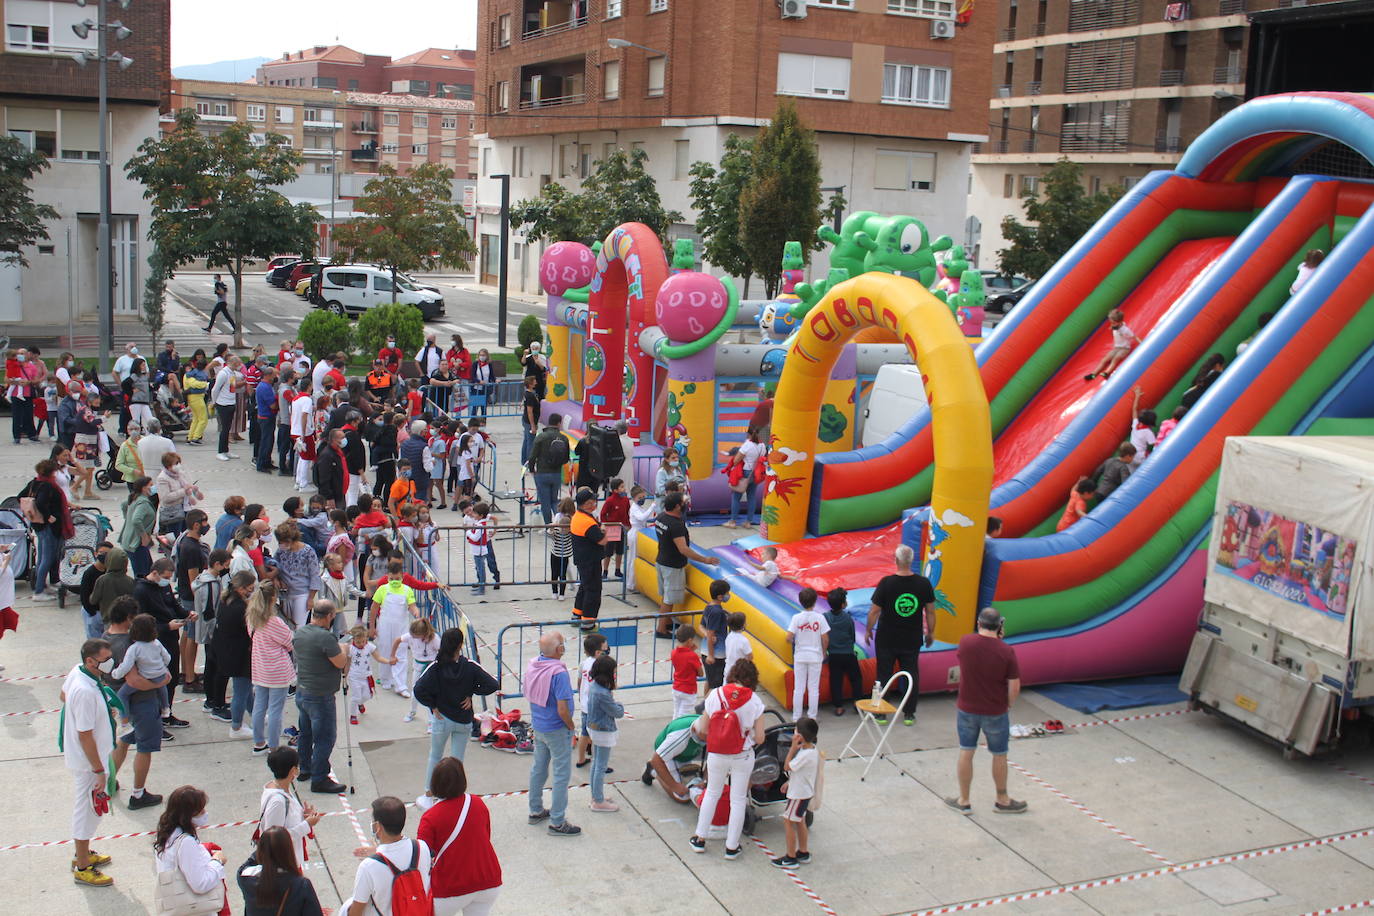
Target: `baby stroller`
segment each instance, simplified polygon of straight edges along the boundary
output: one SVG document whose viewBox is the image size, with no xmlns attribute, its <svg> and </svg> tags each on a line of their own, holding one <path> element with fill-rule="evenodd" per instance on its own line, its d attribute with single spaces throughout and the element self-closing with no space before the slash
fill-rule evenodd
<svg viewBox="0 0 1374 916">
<path fill-rule="evenodd" d="M 32 576 L 34 549 L 30 525 L 19 510 L 17 497 L 10 497 L 0 503 L 0 545 L 9 545 L 12 557 L 9 565 L 17 582 Z"/>
<path fill-rule="evenodd" d="M 65 607 L 66 594 L 77 590 L 86 571 L 93 563 L 96 550 L 112 529 L 111 521 L 97 510 L 88 508 L 72 509 L 74 535 L 64 543 L 58 566 L 60 584 L 57 593 L 58 607 Z"/>
<path fill-rule="evenodd" d="M 755 749 L 755 762 L 751 776 L 748 796 L 749 806 L 745 816 L 744 827 L 746 833 L 753 835 L 759 822 L 767 817 L 781 817 L 787 801 L 783 787 L 788 778 L 782 767 L 795 733 L 795 726 L 774 710 L 766 710 L 779 720 L 780 724 L 767 728 L 764 733 L 764 741 Z M 809 827 L 815 818 L 813 812 L 808 810 L 805 815 L 805 823 Z"/>
<path fill-rule="evenodd" d="M 96 487 L 103 492 L 109 490 L 117 483 L 122 483 L 126 482 L 123 474 L 116 467 L 116 458 L 120 447 L 111 440 L 106 467 L 95 470 L 94 479 Z"/>
<path fill-rule="evenodd" d="M 172 399 L 170 387 L 164 384 L 157 387 L 151 406 L 154 415 L 161 425 L 163 434 L 170 438 L 177 432 L 189 429 L 191 418 L 189 408 Z"/>
</svg>

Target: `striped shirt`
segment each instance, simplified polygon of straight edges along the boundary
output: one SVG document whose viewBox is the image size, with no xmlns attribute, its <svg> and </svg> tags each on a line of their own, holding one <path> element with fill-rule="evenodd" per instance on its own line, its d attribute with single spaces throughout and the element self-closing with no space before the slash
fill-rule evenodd
<svg viewBox="0 0 1374 916">
<path fill-rule="evenodd" d="M 263 629 L 252 632 L 251 665 L 252 683 L 257 686 L 272 687 L 285 687 L 290 685 L 296 674 L 290 653 L 293 643 L 293 635 L 290 628 L 282 618 L 274 615 Z"/>
</svg>

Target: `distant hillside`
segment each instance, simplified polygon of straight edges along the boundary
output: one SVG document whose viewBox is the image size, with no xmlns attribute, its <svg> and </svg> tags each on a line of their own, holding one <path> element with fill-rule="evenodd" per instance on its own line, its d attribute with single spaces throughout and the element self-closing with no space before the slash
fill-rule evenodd
<svg viewBox="0 0 1374 916">
<path fill-rule="evenodd" d="M 172 73 L 174 77 L 186 79 L 232 82 L 242 82 L 253 76 L 260 65 L 272 58 L 265 57 L 253 57 L 244 59 L 221 61 L 207 64 L 187 65 L 173 68 Z"/>
</svg>

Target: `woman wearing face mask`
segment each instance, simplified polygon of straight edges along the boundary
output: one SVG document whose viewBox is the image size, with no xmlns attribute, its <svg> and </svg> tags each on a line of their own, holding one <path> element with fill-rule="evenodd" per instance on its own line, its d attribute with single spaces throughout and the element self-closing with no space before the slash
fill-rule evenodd
<svg viewBox="0 0 1374 916">
<path fill-rule="evenodd" d="M 6 353 L 5 373 L 6 397 L 10 400 L 12 416 L 12 431 L 15 445 L 19 445 L 25 437 L 37 442 L 37 438 L 33 426 L 33 384 L 26 374 L 27 351 L 22 349 L 11 350 Z"/>
<path fill-rule="evenodd" d="M 432 373 L 428 382 L 428 396 L 440 412 L 446 414 L 450 412 L 451 398 L 451 393 L 458 380 L 452 369 L 451 360 L 443 359 L 436 370 Z"/>
<path fill-rule="evenodd" d="M 130 421 L 146 428 L 149 421 L 153 419 L 151 408 L 151 394 L 146 361 L 140 357 L 134 360 L 129 374 L 120 385 L 129 407 Z"/>
<path fill-rule="evenodd" d="M 78 401 L 75 405 L 71 424 L 72 448 L 73 458 L 84 474 L 77 484 L 78 491 L 84 484 L 85 494 L 84 499 L 89 500 L 96 498 L 93 491 L 95 470 L 101 465 L 104 450 L 103 415 L 99 414 L 100 395 L 92 392 L 85 403 Z"/>
<path fill-rule="evenodd" d="M 193 418 L 187 434 L 187 444 L 203 445 L 203 435 L 208 422 L 208 414 L 206 402 L 206 395 L 209 389 L 210 377 L 206 370 L 203 351 L 196 351 L 184 374 L 182 385 Z"/>
<path fill-rule="evenodd" d="M 396 476 L 396 463 L 398 444 L 394 413 L 386 412 L 374 421 L 376 431 L 372 439 L 369 457 L 371 466 L 375 469 L 373 495 L 380 498 L 385 499 Z"/>
<path fill-rule="evenodd" d="M 258 547 L 258 535 L 250 525 L 244 524 L 235 531 L 232 538 L 231 561 L 229 571 L 231 577 L 240 572 L 247 572 L 253 576 L 255 582 L 257 578 L 256 565 L 250 552 Z"/>
<path fill-rule="evenodd" d="M 661 498 L 669 481 L 677 481 L 686 493 L 686 476 L 681 466 L 681 460 L 675 448 L 670 447 L 665 449 L 660 467 L 657 471 L 655 479 L 655 492 Z"/>
<path fill-rule="evenodd" d="M 203 498 L 203 492 L 184 476 L 181 466 L 181 456 L 173 451 L 162 455 L 162 468 L 156 480 L 156 489 L 159 496 L 159 526 L 162 533 L 176 536 L 185 530 L 185 513 Z"/>
<path fill-rule="evenodd" d="M 124 524 L 118 539 L 119 546 L 126 552 L 135 578 L 146 576 L 152 566 L 151 549 L 157 517 L 151 496 L 153 481 L 147 475 L 134 480 L 130 487 L 131 497 L 124 507 Z"/>
<path fill-rule="evenodd" d="M 197 831 L 210 823 L 206 810 L 208 799 L 206 793 L 193 786 L 180 786 L 171 792 L 158 822 L 155 841 L 157 883 L 155 891 L 155 912 L 166 913 L 189 911 L 199 901 L 223 899 L 223 910 L 228 911 L 228 899 L 224 884 L 225 870 L 225 855 L 219 849 L 211 853 L 198 838 Z M 194 912 L 208 912 L 205 908 Z"/>
<path fill-rule="evenodd" d="M 275 611 L 275 601 L 268 601 L 266 591 L 260 600 L 255 593 L 255 583 L 248 575 L 240 574 L 231 578 L 230 585 L 236 601 L 244 603 L 247 628 L 251 642 L 252 724 L 253 754 L 263 754 L 278 746 L 282 735 L 282 712 L 295 671 L 292 659 L 293 635 L 290 625 Z"/>
<path fill-rule="evenodd" d="M 487 416 L 487 402 L 493 392 L 492 383 L 494 379 L 494 371 L 489 359 L 489 352 L 484 348 L 478 351 L 477 362 L 472 366 L 471 416 Z"/>
</svg>

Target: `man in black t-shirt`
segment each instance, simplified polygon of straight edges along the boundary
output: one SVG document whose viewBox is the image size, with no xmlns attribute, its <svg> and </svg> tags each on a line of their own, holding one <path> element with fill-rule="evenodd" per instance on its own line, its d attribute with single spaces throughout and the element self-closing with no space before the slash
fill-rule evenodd
<svg viewBox="0 0 1374 916">
<path fill-rule="evenodd" d="M 656 566 L 657 582 L 660 595 L 660 618 L 656 635 L 662 638 L 672 638 L 672 617 L 674 606 L 684 601 L 686 588 L 686 569 L 689 558 L 710 565 L 718 565 L 720 559 L 700 553 L 690 546 L 690 535 L 683 516 L 684 498 L 680 492 L 670 492 L 664 499 L 662 511 L 656 519 L 654 525 L 658 543 Z"/>
<path fill-rule="evenodd" d="M 933 642 L 935 592 L 929 580 L 912 572 L 914 553 L 910 546 L 900 545 L 895 552 L 896 573 L 883 577 L 874 591 L 867 624 L 874 647 L 876 659 L 876 680 L 885 683 L 896 664 L 911 675 L 912 689 L 904 705 L 904 725 L 914 725 L 919 686 L 919 652 L 923 645 L 929 647 Z M 887 724 L 884 716 L 877 720 L 880 725 Z"/>
<path fill-rule="evenodd" d="M 186 532 L 177 540 L 175 556 L 175 590 L 177 599 L 185 612 L 186 622 L 180 633 L 179 642 L 181 660 L 180 669 L 183 673 L 183 690 L 188 693 L 205 693 L 204 683 L 195 677 L 197 646 L 205 641 L 197 638 L 197 628 L 203 625 L 195 617 L 192 583 L 208 565 L 209 547 L 202 541 L 210 526 L 207 514 L 201 509 L 187 510 L 185 518 Z"/>
<path fill-rule="evenodd" d="M 524 389 L 522 397 L 521 419 L 523 434 L 521 453 L 521 465 L 528 464 L 529 456 L 538 429 L 541 400 L 536 389 L 538 379 L 533 376 L 525 376 L 524 381 Z"/>
</svg>

